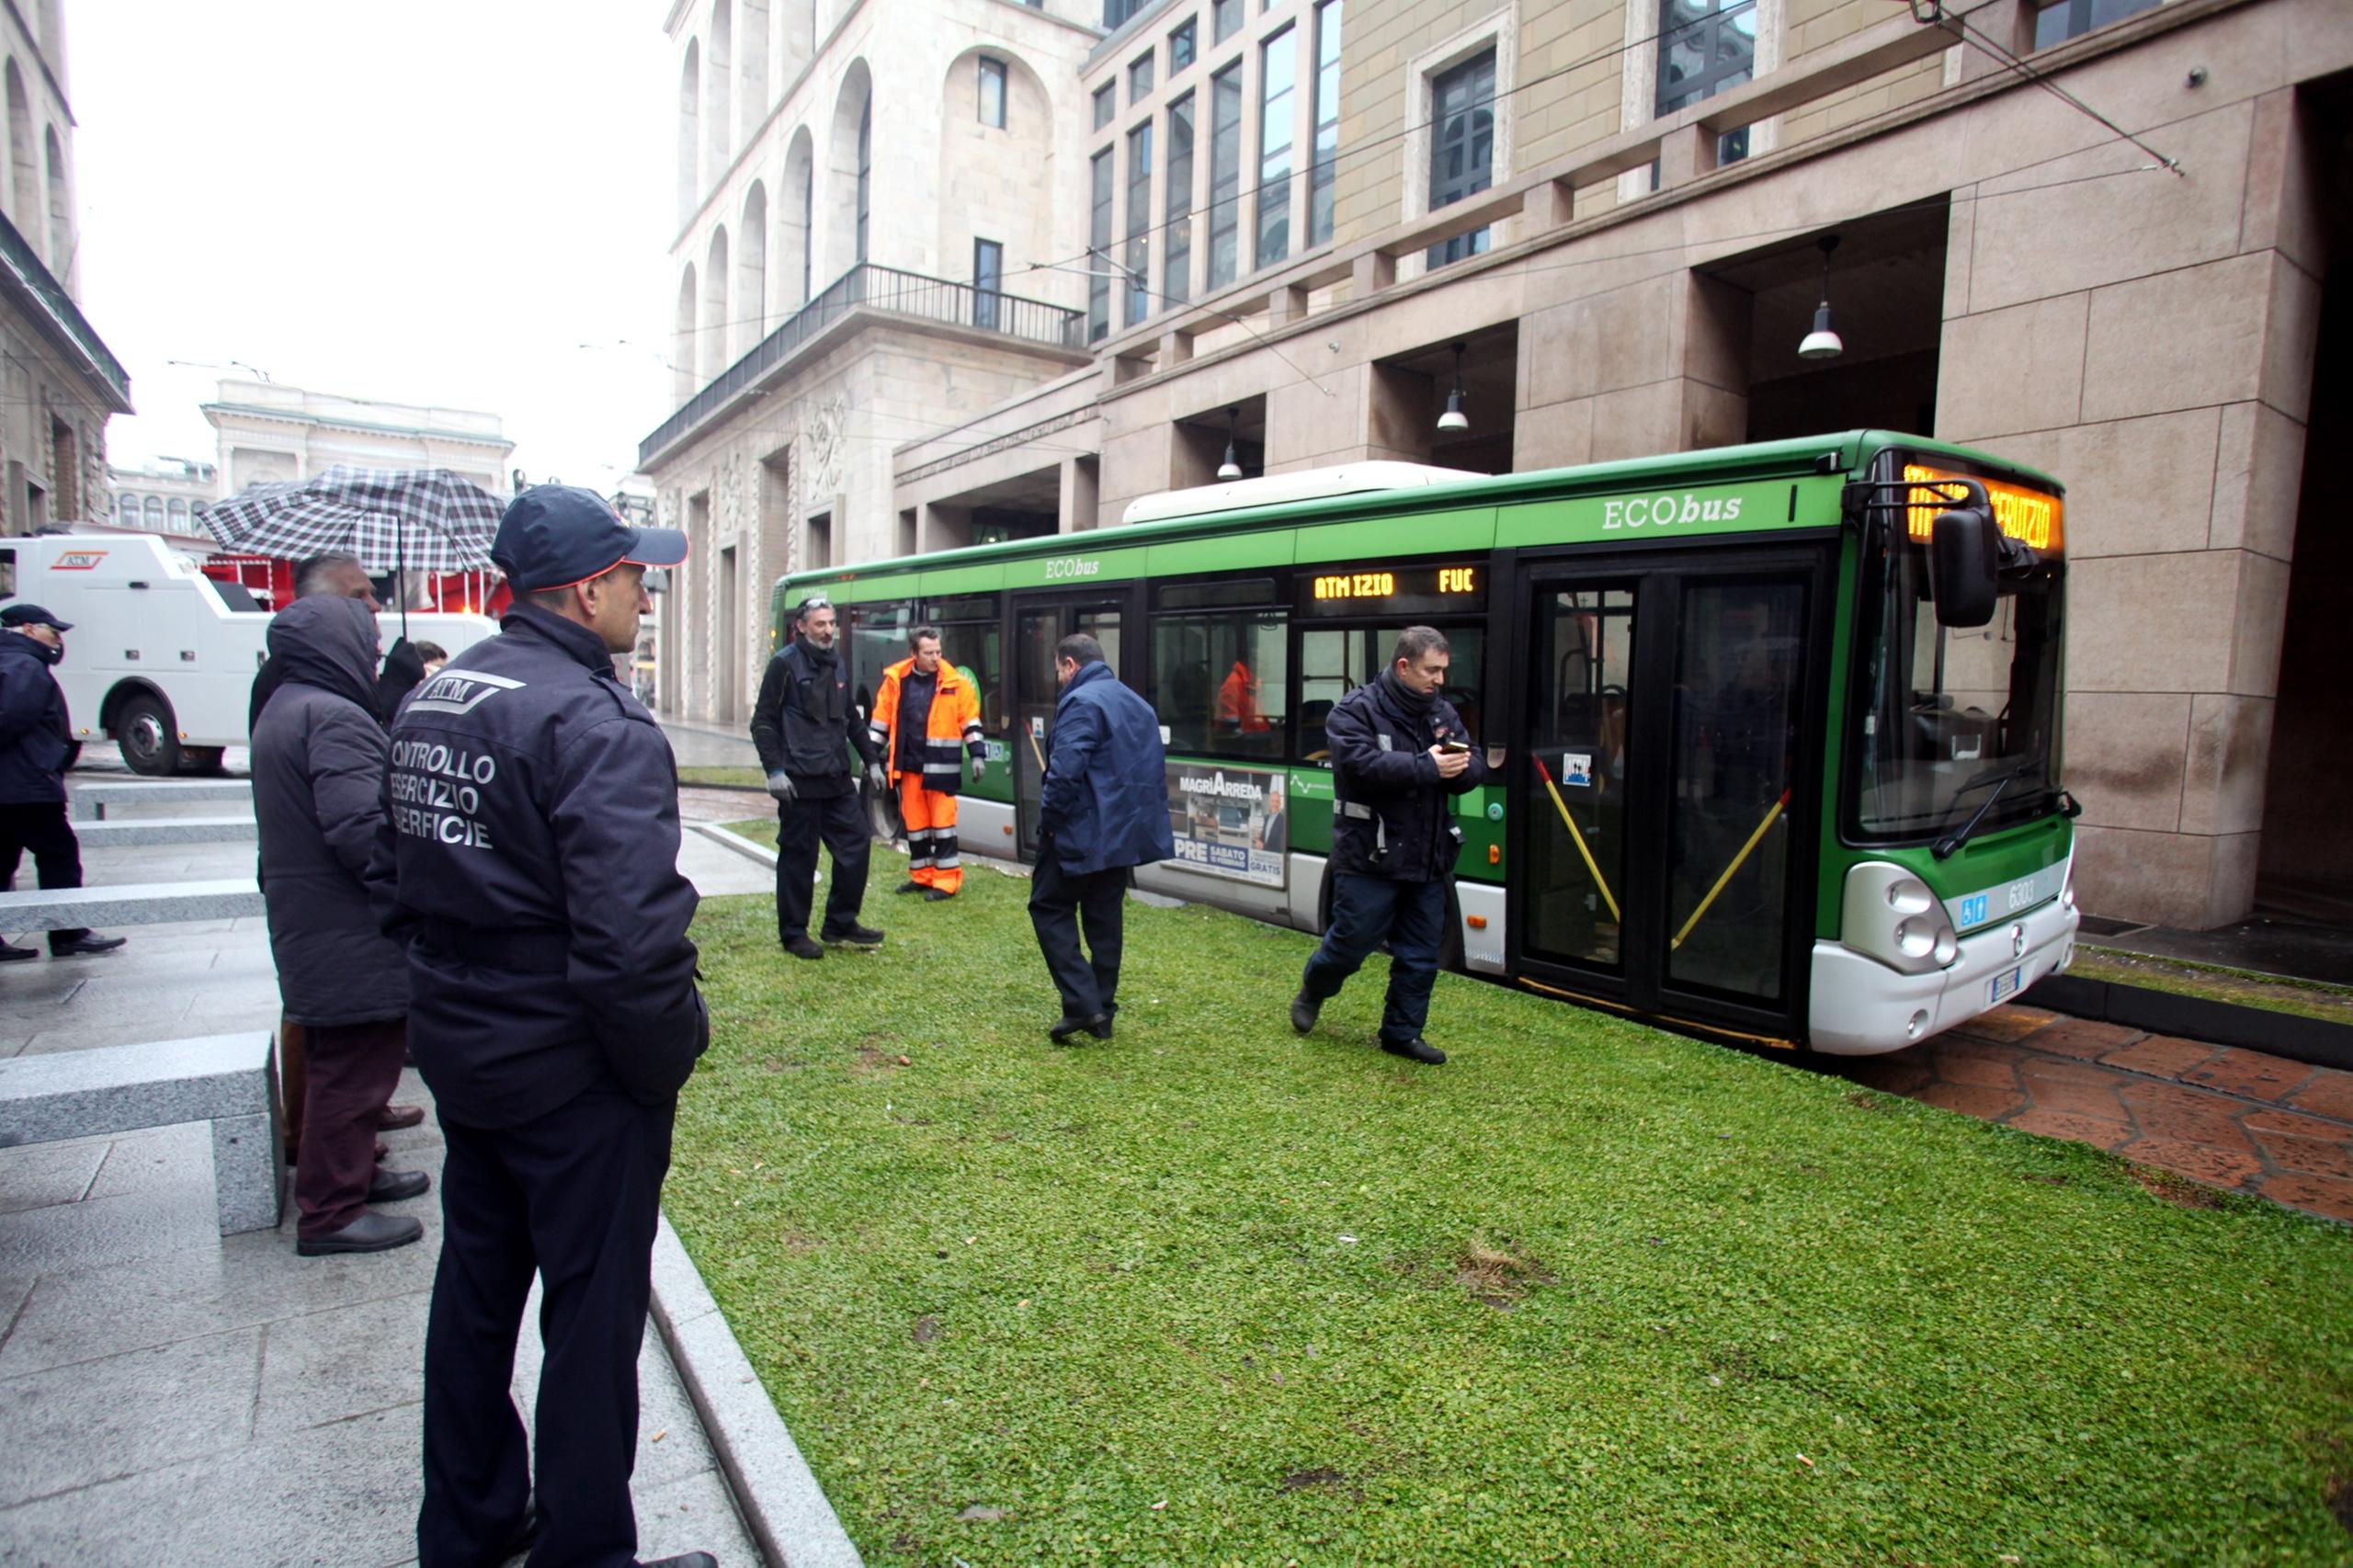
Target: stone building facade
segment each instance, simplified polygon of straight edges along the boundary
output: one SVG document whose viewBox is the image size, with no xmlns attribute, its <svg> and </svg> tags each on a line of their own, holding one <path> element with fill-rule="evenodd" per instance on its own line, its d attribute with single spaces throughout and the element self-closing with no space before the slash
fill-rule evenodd
<svg viewBox="0 0 2353 1568">
<path fill-rule="evenodd" d="M 0 104 L 5 104 L 6 175 L 0 178 L 0 348 L 7 363 L 0 397 L 0 529 L 17 535 L 104 517 L 108 505 L 105 448 L 105 423 L 112 414 L 132 412 L 127 374 L 78 307 L 78 200 L 73 156 L 74 117 L 66 88 L 65 41 L 59 0 L 0 7 Z"/>
<path fill-rule="evenodd" d="M 391 403 L 322 392 L 270 382 L 223 379 L 200 410 L 218 434 L 218 472 L 226 496 L 257 482 L 313 478 L 336 463 L 392 470 L 446 468 L 495 494 L 510 490 L 507 463 L 515 444 L 503 435 L 501 416 L 494 413 Z"/>
<path fill-rule="evenodd" d="M 847 537 L 899 528 L 926 548 L 975 502 L 1063 473 L 1061 528 L 1113 527 L 1136 497 L 1208 481 L 1230 443 L 1248 473 L 1390 456 L 1490 472 L 1523 471 L 1863 426 L 1972 443 L 2050 469 L 2070 490 L 2066 778 L 2080 799 L 2078 889 L 2097 914 L 2200 927 L 2238 920 L 2255 907 L 2340 914 L 2353 905 L 2353 842 L 2332 809 L 2353 756 L 2353 711 L 2333 682 L 2353 591 L 2348 536 L 2317 466 L 2353 410 L 2343 347 L 2353 336 L 2353 8 L 2325 0 L 2004 0 L 1956 13 L 1842 0 L 1382 0 L 1303 1 L 1164 0 L 1121 18 L 1080 67 L 1080 158 L 1118 173 L 1087 204 L 1088 314 L 1093 362 L 896 447 L 891 493 Z M 1846 351 L 1824 361 L 1796 352 L 1826 290 Z M 1195 103 L 1189 181 L 1172 198 L 1166 176 L 1185 94 Z M 1150 184 L 1129 178 L 1137 131 L 1156 142 Z M 1459 390 L 1470 428 L 1441 434 L 1435 415 Z M 1286 216 L 1285 244 L 1261 246 L 1271 210 Z M 1147 53 L 1154 86 L 1129 91 Z M 1188 25 L 1190 62 L 1170 69 Z"/>
</svg>

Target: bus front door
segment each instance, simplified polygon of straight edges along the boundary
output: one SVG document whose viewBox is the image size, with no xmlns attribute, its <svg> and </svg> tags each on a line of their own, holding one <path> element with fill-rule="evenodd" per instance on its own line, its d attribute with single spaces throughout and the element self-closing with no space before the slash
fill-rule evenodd
<svg viewBox="0 0 2353 1568">
<path fill-rule="evenodd" d="M 1528 650 L 1507 773 L 1511 791 L 1506 960 L 1511 971 L 1540 988 L 1715 1028 L 1777 1040 L 1795 1040 L 1802 1023 L 1803 951 L 1810 943 L 1811 835 L 1819 785 L 1818 697 L 1826 630 L 1815 626 L 1824 562 L 1813 551 L 1778 549 L 1636 559 L 1588 557 L 1524 566 L 1512 646 Z"/>
<path fill-rule="evenodd" d="M 1019 858 L 1029 863 L 1037 858 L 1039 813 L 1054 709 L 1059 693 L 1054 650 L 1063 637 L 1078 633 L 1093 635 L 1102 645 L 1107 662 L 1116 673 L 1125 674 L 1121 660 L 1122 602 L 1098 594 L 1083 597 L 1015 595 L 1013 655 L 1009 662 L 1014 687 L 1012 749 Z"/>
</svg>

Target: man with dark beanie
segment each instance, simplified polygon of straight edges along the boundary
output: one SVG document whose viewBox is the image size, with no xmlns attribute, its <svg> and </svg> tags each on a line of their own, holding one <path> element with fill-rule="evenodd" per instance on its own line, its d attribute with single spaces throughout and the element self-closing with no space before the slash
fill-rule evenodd
<svg viewBox="0 0 2353 1568">
<path fill-rule="evenodd" d="M 808 934 L 820 840 L 831 856 L 834 874 L 820 933 L 823 941 L 872 946 L 885 934 L 858 923 L 871 842 L 849 759 L 853 750 L 863 764 L 867 782 L 879 798 L 886 787 L 880 749 L 851 701 L 847 669 L 838 652 L 836 610 L 824 597 L 812 595 L 795 608 L 793 639 L 769 661 L 749 728 L 772 795 L 779 802 L 777 912 L 780 943 L 796 959 L 822 960 L 824 949 Z"/>
<path fill-rule="evenodd" d="M 1446 1054 L 1422 1039 L 1448 915 L 1447 888 L 1463 836 L 1452 820 L 1452 799 L 1485 782 L 1489 773 L 1453 707 L 1440 695 L 1451 652 L 1438 630 L 1417 625 L 1401 632 L 1389 666 L 1378 679 L 1348 692 L 1332 710 L 1326 725 L 1336 794 L 1329 869 L 1335 878 L 1330 926 L 1307 964 L 1289 1017 L 1302 1035 L 1312 1029 L 1323 1006 L 1385 939 L 1392 960 L 1379 1043 L 1384 1051 L 1427 1064 L 1444 1063 Z"/>
</svg>

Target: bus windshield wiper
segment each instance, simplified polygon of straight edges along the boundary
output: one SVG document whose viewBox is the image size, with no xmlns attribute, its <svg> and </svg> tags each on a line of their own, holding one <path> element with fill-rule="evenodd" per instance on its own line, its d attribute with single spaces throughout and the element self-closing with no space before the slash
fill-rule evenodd
<svg viewBox="0 0 2353 1568">
<path fill-rule="evenodd" d="M 1948 806 L 1948 813 L 1966 793 L 1990 784 L 1995 786 L 1985 800 L 1963 825 L 1934 841 L 1931 852 L 1938 860 L 1947 859 L 1963 846 L 2010 784 L 2041 767 L 2043 756 L 2035 752 L 2015 763 L 1982 772 L 1957 788 Z"/>
</svg>

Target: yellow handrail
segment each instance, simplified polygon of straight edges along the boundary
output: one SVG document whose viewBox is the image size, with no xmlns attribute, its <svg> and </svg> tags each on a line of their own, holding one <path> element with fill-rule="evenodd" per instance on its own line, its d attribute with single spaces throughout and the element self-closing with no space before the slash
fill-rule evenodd
<svg viewBox="0 0 2353 1568">
<path fill-rule="evenodd" d="M 1610 890 L 1550 773 L 1540 757 L 1533 759 L 1538 771 L 1578 851 L 1609 910 L 1612 919 L 1622 924 L 1622 915 Z"/>
<path fill-rule="evenodd" d="M 1673 940 L 1670 948 L 1678 949 L 1732 878 L 1753 852 L 1763 836 L 1786 806 L 1790 799 L 1790 791 L 1786 788 L 1744 846 L 1705 896 Z"/>
</svg>

